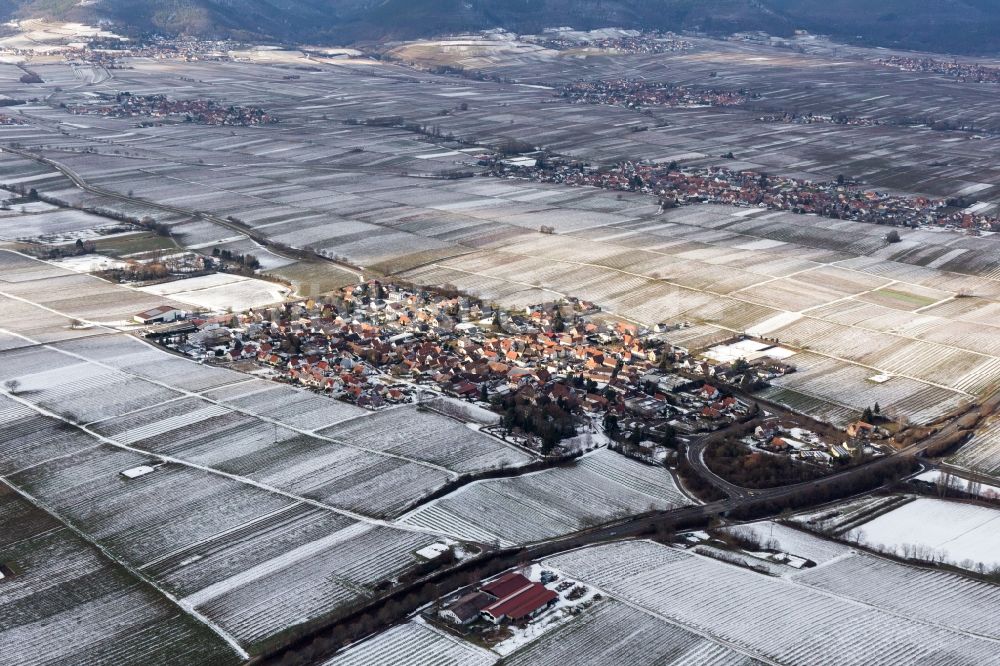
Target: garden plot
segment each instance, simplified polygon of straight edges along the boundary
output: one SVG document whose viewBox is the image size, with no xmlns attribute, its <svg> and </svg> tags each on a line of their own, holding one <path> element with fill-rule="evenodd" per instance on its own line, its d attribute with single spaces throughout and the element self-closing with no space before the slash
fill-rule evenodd
<svg viewBox="0 0 1000 666">
<path fill-rule="evenodd" d="M 247 381 L 247 375 L 221 368 L 207 366 L 172 354 L 131 336 L 115 335 L 61 343 L 54 346 L 58 349 L 69 352 L 148 380 L 165 384 L 180 391 L 198 392 Z"/>
<path fill-rule="evenodd" d="M 664 509 L 681 506 L 688 503 L 665 469 L 647 466 L 603 448 L 578 459 L 571 465 L 513 478 L 476 482 L 418 509 L 401 519 L 404 523 L 479 542 L 521 543 L 538 541 L 655 508 Z"/>
<path fill-rule="evenodd" d="M 856 528 L 855 538 L 870 548 L 903 557 L 932 561 L 942 561 L 971 570 L 1000 568 L 1000 511 L 980 506 L 927 498 L 919 498 L 862 524 Z"/>
<path fill-rule="evenodd" d="M 894 377 L 883 383 L 872 382 L 870 378 L 876 374 L 874 370 L 806 352 L 800 352 L 793 357 L 797 371 L 772 381 L 771 387 L 761 392 L 762 397 L 776 401 L 794 410 L 821 418 L 825 415 L 836 424 L 844 425 L 842 420 L 854 418 L 866 407 L 878 403 L 890 413 L 908 418 L 917 422 L 931 421 L 960 406 L 966 398 L 961 394 L 904 377 Z"/>
<path fill-rule="evenodd" d="M 184 613 L 155 590 L 118 567 L 77 536 L 3 486 L 0 486 L 0 560 L 17 573 L 0 584 L 0 653 L 5 664 L 22 665 L 49 663 L 175 664 L 181 666 L 237 664 L 243 661 L 233 648 L 205 625 Z"/>
<path fill-rule="evenodd" d="M 507 658 L 504 663 L 513 666 L 560 666 L 567 664 L 586 666 L 604 666 L 608 664 L 628 664 L 632 666 L 692 666 L 709 663 L 715 666 L 749 666 L 761 663 L 748 656 L 674 624 L 666 622 L 652 614 L 613 599 L 602 599 L 573 619 L 519 650 Z"/>
<path fill-rule="evenodd" d="M 70 317 L 51 312 L 22 301 L 0 295 L 0 335 L 4 336 L 0 344 L 0 349 L 7 349 L 30 346 L 39 343 L 49 343 L 63 340 L 104 335 L 115 332 L 110 329 L 89 325 L 74 326 Z"/>
<path fill-rule="evenodd" d="M 974 470 L 995 476 L 1000 477 L 1000 418 L 993 418 L 983 427 L 976 431 L 972 439 L 961 448 L 950 461 L 957 466 Z"/>
<path fill-rule="evenodd" d="M 525 465 L 534 460 L 531 456 L 497 439 L 482 433 L 469 425 L 434 412 L 421 410 L 414 406 L 403 406 L 356 418 L 320 431 L 323 436 L 369 450 L 382 451 L 410 459 L 432 463 L 459 473 L 467 473 Z"/>
<path fill-rule="evenodd" d="M 499 660 L 498 656 L 461 639 L 444 633 L 422 623 L 412 621 L 397 626 L 344 650 L 331 659 L 323 662 L 321 666 L 489 666 Z"/>
<path fill-rule="evenodd" d="M 989 663 L 996 660 L 996 643 L 884 608 L 866 606 L 821 592 L 804 585 L 771 577 L 650 542 L 634 541 L 582 549 L 549 558 L 543 564 L 600 588 L 616 598 L 769 661 L 792 665 L 802 664 L 835 663 L 846 666 Z M 844 626 L 866 627 L 862 634 L 842 631 Z M 966 604 L 967 600 L 956 596 L 951 603 Z"/>
<path fill-rule="evenodd" d="M 234 310 L 239 311 L 257 308 L 283 302 L 289 294 L 289 289 L 277 283 L 248 277 L 221 273 L 217 273 L 138 288 L 139 291 L 160 296 L 168 296 L 177 301 L 214 311 Z"/>
</svg>

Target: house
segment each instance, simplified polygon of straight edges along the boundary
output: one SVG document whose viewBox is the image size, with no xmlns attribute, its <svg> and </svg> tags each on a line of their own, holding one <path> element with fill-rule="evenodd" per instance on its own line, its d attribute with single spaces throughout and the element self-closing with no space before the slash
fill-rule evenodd
<svg viewBox="0 0 1000 666">
<path fill-rule="evenodd" d="M 134 315 L 133 319 L 136 323 L 147 325 L 149 324 L 171 322 L 183 316 L 182 311 L 167 305 L 161 305 Z"/>
<path fill-rule="evenodd" d="M 864 437 L 868 437 L 875 433 L 876 429 L 874 425 L 861 421 L 856 421 L 848 425 L 846 429 L 847 436 L 853 438 Z"/>
<path fill-rule="evenodd" d="M 440 616 L 446 620 L 455 624 L 467 624 L 479 617 L 481 610 L 493 602 L 494 598 L 482 591 L 476 591 L 462 596 L 445 609 L 441 611 Z"/>
</svg>

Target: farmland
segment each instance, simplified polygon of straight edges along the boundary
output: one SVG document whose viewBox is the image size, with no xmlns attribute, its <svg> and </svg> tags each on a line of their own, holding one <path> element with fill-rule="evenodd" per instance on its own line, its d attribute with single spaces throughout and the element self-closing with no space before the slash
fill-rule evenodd
<svg viewBox="0 0 1000 666">
<path fill-rule="evenodd" d="M 657 40 L 611 29 L 516 37 L 511 32 L 365 47 L 371 52 L 152 40 L 129 55 L 84 47 L 44 53 L 26 37 L 0 60 L 0 158 L 0 662 L 157 664 L 322 663 L 328 666 L 634 664 L 681 666 L 998 664 L 997 511 L 980 504 L 859 492 L 907 478 L 934 443 L 977 429 L 949 460 L 956 467 L 1000 475 L 1000 419 L 978 408 L 1000 385 L 1000 86 L 895 66 L 903 56 L 802 35 L 778 44 L 758 36 Z M 845 447 L 807 486 L 753 489 L 719 483 L 717 499 L 693 500 L 669 466 L 714 438 L 735 440 L 776 414 Z M 589 603 L 559 610 L 559 622 L 533 625 L 522 608 L 477 645 L 427 618 L 450 595 L 464 594 L 524 559 Z M 135 314 L 157 307 L 199 313 L 175 324 L 138 326 Z M 802 509 L 787 521 L 734 524 L 733 516 L 774 516 L 787 504 Z M 712 539 L 726 531 L 765 543 L 762 552 Z M 153 265 L 166 271 L 151 278 L 121 268 Z M 755 466 L 775 447 L 742 458 Z M 724 342 L 726 359 L 703 353 Z"/>
<path fill-rule="evenodd" d="M 0 485 L 0 524 L 5 525 L 0 538 L 0 562 L 22 575 L 5 582 L 0 601 L 0 647 L 6 664 L 29 664 L 62 662 L 196 664 L 240 664 L 240 657 L 224 640 L 141 581 L 114 564 L 70 530 L 24 500 L 5 485 Z"/>
<path fill-rule="evenodd" d="M 252 652 L 289 627 L 375 596 L 379 582 L 404 575 L 421 561 L 413 553 L 438 539 L 436 534 L 388 526 L 377 517 L 392 516 L 456 476 L 456 472 L 417 460 L 315 435 L 313 431 L 341 421 L 367 417 L 363 410 L 314 394 L 181 359 L 111 329 L 94 324 L 87 336 L 46 335 L 47 345 L 27 335 L 69 329 L 69 315 L 32 303 L 33 295 L 50 294 L 69 272 L 13 254 L 0 252 L 5 259 L 4 284 L 24 287 L 11 302 L 52 318 L 23 318 L 37 327 L 11 337 L 12 345 L 1 353 L 4 394 L 0 400 L 0 476 L 107 553 L 120 566 L 139 573 L 179 605 L 171 617 L 184 618 L 182 609 L 211 623 L 230 644 Z M 127 302 L 133 292 L 86 276 L 76 276 Z M 73 312 L 88 302 L 86 294 L 75 299 L 65 294 L 57 305 Z M 429 413 L 421 418 L 465 429 L 472 436 L 478 434 L 444 416 Z M 135 479 L 122 475 L 124 470 L 139 470 Z"/>
<path fill-rule="evenodd" d="M 785 664 L 813 664 L 832 660 L 844 664 L 917 664 L 929 659 L 937 663 L 989 663 L 996 658 L 995 639 L 973 635 L 983 626 L 981 620 L 962 612 L 963 596 L 948 594 L 955 589 L 942 585 L 943 594 L 935 598 L 936 608 L 950 615 L 945 624 L 928 622 L 918 600 L 911 607 L 883 599 L 879 606 L 877 593 L 865 590 L 848 578 L 840 578 L 841 584 L 850 586 L 846 593 L 820 593 L 808 585 L 783 581 L 648 542 L 629 542 L 579 550 L 550 558 L 546 564 L 599 587 L 615 598 L 745 650 L 748 654 Z M 819 630 L 830 617 L 866 628 L 864 641 L 835 629 Z M 993 586 L 983 586 L 980 592 L 995 600 L 996 594 Z M 852 601 L 863 594 L 870 605 L 859 605 Z M 825 567 L 812 570 L 818 575 Z"/>
<path fill-rule="evenodd" d="M 348 649 L 330 660 L 323 662 L 322 666 L 395 666 L 405 664 L 415 666 L 432 666 L 445 663 L 455 666 L 489 666 L 498 660 L 497 656 L 419 623 L 412 622 L 395 627 L 372 639 Z"/>
<path fill-rule="evenodd" d="M 856 528 L 856 538 L 870 548 L 902 557 L 932 561 L 940 561 L 971 570 L 993 570 L 1000 565 L 1000 560 L 997 556 L 997 525 L 1000 520 L 1000 512 L 990 508 L 932 499 L 920 498 L 876 517 Z"/>
<path fill-rule="evenodd" d="M 537 541 L 650 509 L 680 506 L 688 501 L 676 487 L 669 472 L 630 460 L 603 448 L 579 459 L 568 466 L 508 479 L 477 482 L 420 508 L 404 517 L 400 522 L 479 542 L 523 543 Z"/>
</svg>

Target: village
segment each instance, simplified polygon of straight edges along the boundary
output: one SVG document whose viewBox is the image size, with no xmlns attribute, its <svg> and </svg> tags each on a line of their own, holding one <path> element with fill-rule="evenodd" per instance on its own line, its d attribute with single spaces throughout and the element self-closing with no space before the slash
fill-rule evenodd
<svg viewBox="0 0 1000 666">
<path fill-rule="evenodd" d="M 852 443 L 824 440 L 812 434 L 788 436 L 778 419 L 760 412 L 751 393 L 773 379 L 795 371 L 790 348 L 744 337 L 700 351 L 669 344 L 664 335 L 685 323 L 647 328 L 603 316 L 593 303 L 570 298 L 517 310 L 504 309 L 461 294 L 372 281 L 347 286 L 329 296 L 238 313 L 192 314 L 165 305 L 134 316 L 145 336 L 174 351 L 206 363 L 222 365 L 300 386 L 375 412 L 403 403 L 422 405 L 442 395 L 453 401 L 435 401 L 435 409 L 447 409 L 458 399 L 501 414 L 498 424 L 484 426 L 485 432 L 541 455 L 567 455 L 578 451 L 581 441 L 603 443 L 620 453 L 652 465 L 676 465 L 679 446 L 693 438 L 739 425 L 757 424 L 757 441 L 746 441 L 753 448 L 787 455 L 797 462 L 828 465 L 852 459 Z M 865 442 L 889 433 L 863 422 L 849 426 L 848 441 Z"/>
<path fill-rule="evenodd" d="M 630 79 L 618 79 L 589 82 L 577 82 L 561 87 L 558 94 L 562 97 L 575 103 L 606 104 L 640 110 L 646 107 L 658 106 L 680 108 L 717 107 L 742 105 L 751 100 L 760 98 L 758 94 L 744 89 L 731 90 L 719 89 L 696 89 L 671 83 L 645 81 Z"/>
<path fill-rule="evenodd" d="M 175 100 L 161 94 L 155 95 L 138 95 L 125 91 L 112 95 L 102 95 L 98 103 L 66 107 L 71 114 L 95 115 L 118 118 L 135 117 L 161 119 L 176 119 L 200 124 L 245 127 L 277 123 L 277 118 L 257 107 L 247 106 L 222 105 L 214 101 L 205 99 L 185 100 Z"/>
<path fill-rule="evenodd" d="M 918 72 L 940 74 L 954 78 L 962 82 L 983 83 L 1000 83 L 1000 68 L 987 66 L 976 63 L 960 62 L 956 60 L 949 61 L 926 57 L 893 55 L 887 58 L 882 58 L 875 60 L 879 65 L 890 67 L 906 72 Z"/>
<path fill-rule="evenodd" d="M 843 175 L 831 182 L 818 182 L 751 171 L 732 170 L 721 166 L 683 168 L 675 162 L 666 165 L 628 162 L 607 169 L 599 169 L 585 163 L 543 156 L 533 161 L 524 158 L 511 160 L 495 159 L 490 166 L 492 175 L 503 178 L 525 178 L 533 181 L 649 193 L 659 197 L 664 208 L 700 203 L 712 203 L 792 212 L 881 225 L 911 227 L 931 226 L 947 229 L 962 229 L 973 235 L 1000 230 L 1000 220 L 997 216 L 972 212 L 970 201 L 919 196 L 906 196 L 862 188 L 860 182 Z M 890 231 L 886 238 L 891 242 L 898 242 L 898 235 Z M 734 159 L 734 154 L 730 153 L 723 157 Z"/>
</svg>

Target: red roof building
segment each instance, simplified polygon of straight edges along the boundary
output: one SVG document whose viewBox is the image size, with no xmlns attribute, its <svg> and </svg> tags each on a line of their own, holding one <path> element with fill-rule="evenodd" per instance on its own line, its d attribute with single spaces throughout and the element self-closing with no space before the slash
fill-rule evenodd
<svg viewBox="0 0 1000 666">
<path fill-rule="evenodd" d="M 556 592 L 548 589 L 539 583 L 530 582 L 525 586 L 519 589 L 508 596 L 484 608 L 481 613 L 492 622 L 498 623 L 506 619 L 513 622 L 517 622 L 531 618 L 553 603 L 559 597 Z"/>
<path fill-rule="evenodd" d="M 519 573 L 513 572 L 507 574 L 496 580 L 481 587 L 481 590 L 492 596 L 498 600 L 502 599 L 531 584 L 531 581 Z"/>
</svg>

